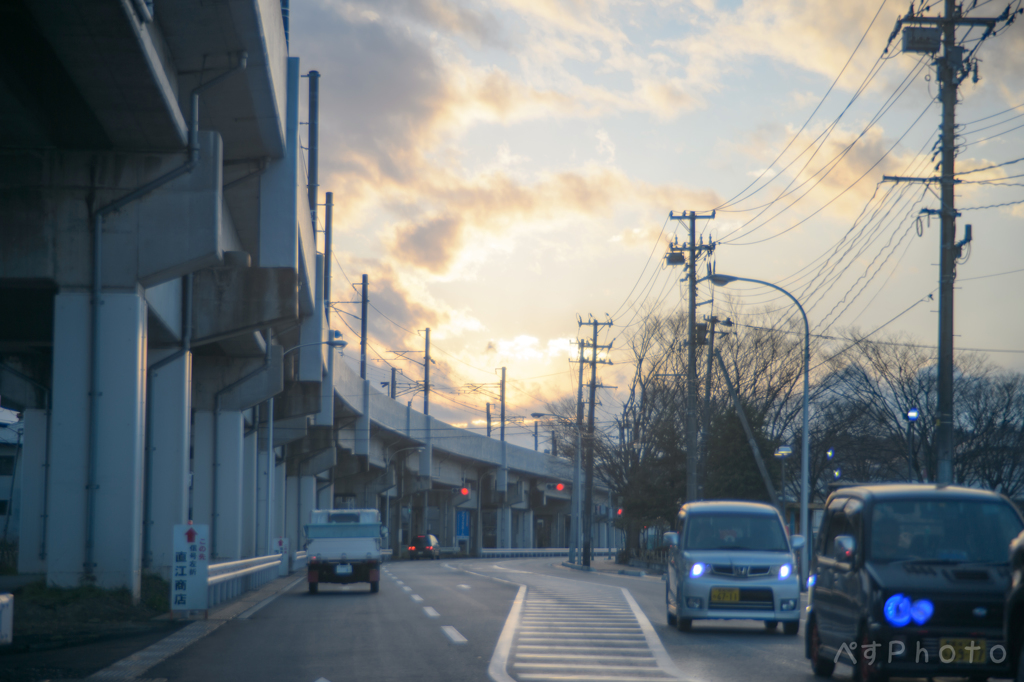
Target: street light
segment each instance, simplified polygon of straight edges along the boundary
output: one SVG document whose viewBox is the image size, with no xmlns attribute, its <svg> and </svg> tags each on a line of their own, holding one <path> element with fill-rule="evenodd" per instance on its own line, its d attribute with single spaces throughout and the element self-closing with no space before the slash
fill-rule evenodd
<svg viewBox="0 0 1024 682">
<path fill-rule="evenodd" d="M 809 348 L 810 336 L 808 318 L 802 306 L 794 296 L 780 286 L 761 280 L 718 274 L 713 274 L 706 277 L 716 286 L 725 286 L 734 281 L 748 282 L 770 287 L 786 295 L 798 308 L 802 316 L 805 328 L 804 361 L 804 380 L 802 432 L 801 471 L 800 525 L 801 531 L 808 539 L 808 544 L 812 543 L 808 522 L 809 482 L 809 435 L 808 424 L 809 402 Z M 808 573 L 809 553 L 805 548 L 801 553 L 801 585 L 805 585 Z"/>
<path fill-rule="evenodd" d="M 907 428 L 908 432 L 908 482 L 913 482 L 914 478 L 913 469 L 913 431 L 914 425 L 919 416 L 919 410 L 915 407 L 908 410 L 905 416 L 908 424 Z"/>
<path fill-rule="evenodd" d="M 571 424 L 576 432 L 577 438 L 573 467 L 573 485 L 570 503 L 571 508 L 570 525 L 569 562 L 575 564 L 577 557 L 579 545 L 579 505 L 580 501 L 579 497 L 581 472 L 580 468 L 581 452 L 581 433 L 579 424 L 565 419 L 559 415 L 548 413 L 537 413 L 530 414 L 532 418 L 552 417 L 562 422 Z"/>
</svg>

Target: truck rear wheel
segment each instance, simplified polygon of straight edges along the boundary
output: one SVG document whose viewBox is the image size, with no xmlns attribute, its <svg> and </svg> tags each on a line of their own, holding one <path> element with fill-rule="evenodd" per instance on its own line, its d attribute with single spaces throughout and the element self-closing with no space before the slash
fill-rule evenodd
<svg viewBox="0 0 1024 682">
<path fill-rule="evenodd" d="M 317 594 L 318 592 L 318 583 L 309 583 L 308 586 L 308 590 L 309 594 Z"/>
<path fill-rule="evenodd" d="M 379 581 L 374 581 L 370 583 L 370 592 L 373 593 L 378 593 L 379 591 Z"/>
</svg>

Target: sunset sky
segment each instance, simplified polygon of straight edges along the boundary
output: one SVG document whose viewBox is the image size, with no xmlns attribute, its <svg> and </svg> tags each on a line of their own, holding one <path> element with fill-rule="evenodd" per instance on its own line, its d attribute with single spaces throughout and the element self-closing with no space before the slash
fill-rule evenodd
<svg viewBox="0 0 1024 682">
<path fill-rule="evenodd" d="M 599 374 L 606 385 L 626 387 L 633 372 L 623 346 L 648 311 L 686 307 L 681 268 L 663 264 L 669 241 L 686 233 L 668 212 L 719 210 L 715 219 L 698 222 L 704 240 L 715 239 L 717 272 L 772 281 L 794 293 L 807 308 L 813 333 L 833 335 L 852 327 L 881 336 L 901 333 L 919 344 L 936 344 L 937 302 L 938 222 L 917 219 L 922 208 L 938 208 L 938 198 L 922 185 L 881 183 L 883 175 L 932 176 L 940 110 L 930 56 L 901 53 L 899 37 L 884 51 L 898 15 L 907 12 L 907 2 L 681 0 L 327 1 L 291 2 L 290 52 L 321 74 L 320 192 L 334 191 L 334 299 L 343 303 L 334 323 L 351 343 L 347 357 L 358 362 L 359 294 L 348 283 L 370 276 L 371 379 L 387 381 L 393 364 L 417 380 L 423 370 L 389 351 L 423 351 L 422 329 L 430 327 L 434 360 L 431 414 L 454 424 L 483 429 L 485 396 L 472 388 L 498 382 L 502 365 L 508 368 L 508 414 L 522 416 L 546 409 L 545 402 L 575 393 L 577 318 L 613 319 L 600 341 L 614 346 Z M 957 190 L 959 239 L 967 222 L 975 228 L 970 258 L 958 267 L 956 310 L 957 347 L 1015 351 L 988 354 L 1000 366 L 1024 372 L 1024 202 L 1024 152 L 1024 22 L 1018 22 L 978 47 L 980 82 L 960 86 L 957 171 L 999 167 L 966 175 Z M 735 285 L 715 293 L 715 313 L 735 317 L 785 305 L 770 289 Z M 605 417 L 617 413 L 622 393 L 609 389 L 600 394 Z M 512 441 L 532 447 L 532 419 L 510 431 Z M 972 16 L 997 16 L 1006 4 L 980 2 Z M 421 407 L 421 394 L 399 397 Z M 970 50 L 982 34 L 964 35 Z M 701 285 L 700 301 L 711 297 L 710 287 Z"/>
</svg>

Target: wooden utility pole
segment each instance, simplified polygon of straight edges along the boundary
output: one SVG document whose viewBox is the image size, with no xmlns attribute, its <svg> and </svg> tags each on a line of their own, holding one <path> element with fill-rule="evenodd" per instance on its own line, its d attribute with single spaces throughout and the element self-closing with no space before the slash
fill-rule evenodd
<svg viewBox="0 0 1024 682">
<path fill-rule="evenodd" d="M 429 415 L 430 372 L 430 366 L 432 361 L 430 355 L 430 328 L 425 328 L 425 347 L 424 370 L 424 390 L 423 411 L 424 415 Z"/>
<path fill-rule="evenodd" d="M 958 26 L 985 27 L 978 45 L 992 35 L 998 22 L 1012 22 L 1018 12 L 1010 13 L 1008 5 L 1001 16 L 993 18 L 965 17 L 955 0 L 945 0 L 943 17 L 915 16 L 912 10 L 898 20 L 889 41 L 903 28 L 903 52 L 936 54 L 941 46 L 942 54 L 935 59 L 940 100 L 942 105 L 941 142 L 940 209 L 936 211 L 925 209 L 923 213 L 938 213 L 941 221 L 940 242 L 938 372 L 936 428 L 937 462 L 936 483 L 953 483 L 954 423 L 954 289 L 957 261 L 964 246 L 972 240 L 969 225 L 963 240 L 956 242 L 955 176 L 956 134 L 955 115 L 959 84 L 973 73 L 975 82 L 978 77 L 978 60 L 973 57 L 977 45 L 966 58 L 963 46 L 957 44 L 956 31 Z M 936 178 L 916 178 L 884 175 L 883 181 L 908 182 L 934 182 Z"/>
<path fill-rule="evenodd" d="M 591 378 L 590 382 L 585 467 L 585 495 L 583 513 L 583 565 L 587 567 L 591 566 L 592 544 L 594 469 L 596 391 L 597 387 L 596 368 L 598 363 L 597 354 L 598 349 L 611 347 L 598 345 L 598 332 L 600 326 L 611 326 L 613 321 L 601 322 L 593 319 L 586 324 L 592 325 L 592 340 L 590 345 L 592 349 L 591 368 Z M 610 361 L 599 361 L 609 365 Z M 584 324 L 580 321 L 580 327 Z"/>
<path fill-rule="evenodd" d="M 698 253 L 713 252 L 714 243 L 696 245 L 696 225 L 697 219 L 714 219 L 715 212 L 702 216 L 693 211 L 685 211 L 680 214 L 670 213 L 670 219 L 674 220 L 689 219 L 689 241 L 681 248 L 671 245 L 667 260 L 670 265 L 685 262 L 687 269 L 687 275 L 689 295 L 687 391 L 686 414 L 687 466 L 687 501 L 699 500 L 698 471 L 699 454 L 697 435 L 696 337 L 696 297 L 697 263 Z M 688 259 L 683 262 L 682 257 L 684 252 L 688 252 Z"/>
<path fill-rule="evenodd" d="M 368 322 L 368 306 L 369 302 L 368 295 L 368 274 L 362 274 L 361 320 L 360 371 L 360 377 L 365 380 L 367 369 L 367 344 Z"/>
</svg>

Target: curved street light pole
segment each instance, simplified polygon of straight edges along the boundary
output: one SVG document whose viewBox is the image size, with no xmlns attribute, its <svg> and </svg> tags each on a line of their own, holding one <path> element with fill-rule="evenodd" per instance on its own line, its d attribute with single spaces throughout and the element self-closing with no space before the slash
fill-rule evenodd
<svg viewBox="0 0 1024 682">
<path fill-rule="evenodd" d="M 809 428 L 808 424 L 809 406 L 809 348 L 810 336 L 808 319 L 805 311 L 799 301 L 791 294 L 780 286 L 762 280 L 717 274 L 707 277 L 715 286 L 724 286 L 735 281 L 749 282 L 770 287 L 786 295 L 798 308 L 802 316 L 805 329 L 804 360 L 804 371 L 802 431 L 800 517 L 800 528 L 807 541 L 801 553 L 801 589 L 806 585 L 809 563 L 809 553 L 811 545 L 811 537 L 808 521 L 809 487 Z"/>
<path fill-rule="evenodd" d="M 576 563 L 579 547 L 579 531 L 580 527 L 579 518 L 580 513 L 579 504 L 579 498 L 581 471 L 581 460 L 582 448 L 580 424 L 565 419 L 559 415 L 548 413 L 531 413 L 532 418 L 552 417 L 564 424 L 571 424 L 577 434 L 575 454 L 573 461 L 573 480 L 570 503 L 571 515 L 570 513 L 569 563 Z"/>
</svg>

